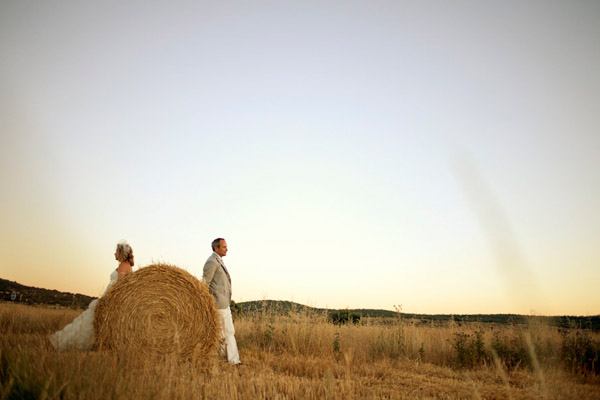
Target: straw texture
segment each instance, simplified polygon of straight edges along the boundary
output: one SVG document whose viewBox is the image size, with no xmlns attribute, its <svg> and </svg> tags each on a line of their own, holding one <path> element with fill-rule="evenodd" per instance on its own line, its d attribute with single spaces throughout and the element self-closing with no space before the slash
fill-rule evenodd
<svg viewBox="0 0 600 400">
<path fill-rule="evenodd" d="M 135 352 L 140 355 L 174 355 L 181 358 L 206 358 L 212 353 L 220 338 L 220 328 L 213 298 L 205 284 L 184 270 L 167 264 L 155 264 L 140 269 L 119 279 L 99 301 L 95 315 L 96 346 L 100 349 L 113 349 L 119 351 Z"/>
</svg>

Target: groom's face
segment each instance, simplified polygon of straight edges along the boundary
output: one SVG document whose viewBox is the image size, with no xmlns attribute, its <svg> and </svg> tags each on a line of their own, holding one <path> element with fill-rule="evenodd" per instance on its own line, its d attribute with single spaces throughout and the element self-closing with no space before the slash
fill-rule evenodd
<svg viewBox="0 0 600 400">
<path fill-rule="evenodd" d="M 227 248 L 227 244 L 225 240 L 221 240 L 219 245 L 215 250 L 215 251 L 219 256 L 224 257 L 227 253 L 228 249 Z"/>
</svg>

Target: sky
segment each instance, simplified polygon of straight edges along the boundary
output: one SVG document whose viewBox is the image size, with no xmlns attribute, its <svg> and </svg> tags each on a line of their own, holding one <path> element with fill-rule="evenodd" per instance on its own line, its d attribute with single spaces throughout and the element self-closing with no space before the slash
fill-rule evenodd
<svg viewBox="0 0 600 400">
<path fill-rule="evenodd" d="M 4 1 L 0 8 L 0 277 L 28 285 L 99 296 L 116 266 L 114 247 L 123 238 L 133 246 L 137 268 L 160 261 L 174 264 L 200 277 L 213 238 L 225 237 L 230 251 L 224 260 L 231 272 L 235 302 L 268 299 L 289 300 L 316 307 L 401 309 L 413 313 L 496 313 L 600 315 L 600 212 L 600 3 L 596 1 L 162 1 Z"/>
</svg>

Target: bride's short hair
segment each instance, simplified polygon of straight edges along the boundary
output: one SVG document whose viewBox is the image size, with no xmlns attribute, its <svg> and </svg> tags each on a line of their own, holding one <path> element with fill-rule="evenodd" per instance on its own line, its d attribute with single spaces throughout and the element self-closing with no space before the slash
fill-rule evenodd
<svg viewBox="0 0 600 400">
<path fill-rule="evenodd" d="M 122 262 L 126 261 L 130 263 L 132 267 L 134 265 L 133 252 L 132 248 L 126 241 L 122 241 L 118 243 L 117 242 L 116 253 L 116 257 L 118 261 Z"/>
</svg>

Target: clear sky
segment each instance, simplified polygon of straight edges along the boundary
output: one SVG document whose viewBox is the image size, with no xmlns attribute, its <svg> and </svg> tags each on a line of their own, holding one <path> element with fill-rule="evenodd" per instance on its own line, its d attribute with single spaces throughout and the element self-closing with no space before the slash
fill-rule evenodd
<svg viewBox="0 0 600 400">
<path fill-rule="evenodd" d="M 225 259 L 233 278 L 234 300 L 284 299 L 319 307 L 381 308 L 428 313 L 481 313 L 600 314 L 600 41 L 600 2 L 596 1 L 164 1 L 93 2 L 4 0 L 0 4 L 0 277 L 26 284 L 94 295 L 101 294 L 115 265 L 114 244 L 124 238 L 133 245 L 138 267 L 158 260 L 175 264 L 199 276 L 214 237 L 226 237 L 230 251 Z"/>
</svg>

